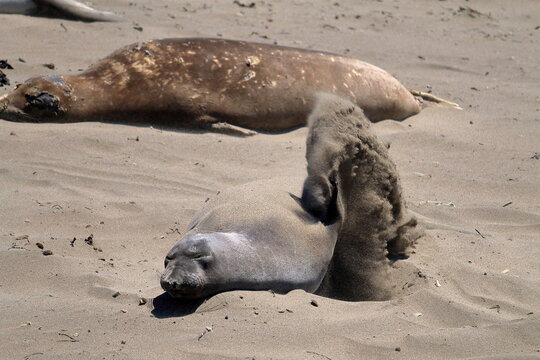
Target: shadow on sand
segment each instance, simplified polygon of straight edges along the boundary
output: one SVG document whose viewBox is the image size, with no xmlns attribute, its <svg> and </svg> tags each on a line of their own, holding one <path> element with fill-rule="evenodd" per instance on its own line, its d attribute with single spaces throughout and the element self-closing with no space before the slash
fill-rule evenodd
<svg viewBox="0 0 540 360">
<path fill-rule="evenodd" d="M 158 318 L 181 317 L 195 313 L 200 306 L 205 303 L 206 299 L 188 300 L 182 300 L 173 298 L 170 294 L 165 292 L 151 300 L 153 301 L 150 304 L 152 315 Z"/>
<path fill-rule="evenodd" d="M 227 295 L 219 294 L 207 298 L 192 300 L 183 300 L 174 298 L 168 293 L 165 292 L 151 300 L 148 305 L 151 310 L 151 314 L 157 318 L 183 317 L 195 313 L 209 312 L 221 309 L 227 306 L 229 302 Z"/>
</svg>

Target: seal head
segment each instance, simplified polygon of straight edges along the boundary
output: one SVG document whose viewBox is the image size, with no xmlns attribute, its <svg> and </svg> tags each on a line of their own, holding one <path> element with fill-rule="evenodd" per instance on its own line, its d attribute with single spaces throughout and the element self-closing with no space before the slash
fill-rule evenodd
<svg viewBox="0 0 540 360">
<path fill-rule="evenodd" d="M 62 77 L 56 76 L 47 76 L 43 77 L 38 77 L 27 80 L 24 84 L 19 85 L 14 91 L 0 98 L 0 118 L 13 121 L 28 121 L 32 122 L 51 121 L 62 121 L 71 101 L 71 96 L 72 90 Z"/>
<path fill-rule="evenodd" d="M 165 270 L 161 277 L 160 282 L 163 289 L 175 297 L 190 298 L 198 298 L 210 295 L 212 287 L 208 274 L 215 270 L 215 255 L 210 246 L 206 237 L 199 235 L 191 235 L 176 244 L 169 252 L 164 260 Z"/>
</svg>

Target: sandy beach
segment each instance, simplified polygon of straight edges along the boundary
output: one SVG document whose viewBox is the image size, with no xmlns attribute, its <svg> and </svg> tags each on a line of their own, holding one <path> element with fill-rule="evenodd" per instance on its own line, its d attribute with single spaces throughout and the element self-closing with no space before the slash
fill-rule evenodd
<svg viewBox="0 0 540 360">
<path fill-rule="evenodd" d="M 372 125 L 378 137 L 390 145 L 390 153 L 399 171 L 407 203 L 426 225 L 426 236 L 420 239 L 411 257 L 396 264 L 404 276 L 394 300 L 379 302 L 343 302 L 297 290 L 285 295 L 262 292 L 237 291 L 220 294 L 201 304 L 179 308 L 165 296 L 158 282 L 166 253 L 185 232 L 187 223 L 207 199 L 228 186 L 281 176 L 305 176 L 305 128 L 279 134 L 260 134 L 245 138 L 207 132 L 105 123 L 40 124 L 0 121 L 0 358 L 7 359 L 406 359 L 540 359 L 540 56 L 540 15 L 537 1 L 334 0 L 252 1 L 188 1 L 93 0 L 93 6 L 119 13 L 125 21 L 108 23 L 0 14 L 0 57 L 15 68 L 2 70 L 12 85 L 0 87 L 0 97 L 33 75 L 76 74 L 121 46 L 145 40 L 172 37 L 219 37 L 323 50 L 358 58 L 387 70 L 409 88 L 430 92 L 460 104 L 464 110 L 441 106 L 428 108 L 402 122 L 387 120 Z"/>
</svg>

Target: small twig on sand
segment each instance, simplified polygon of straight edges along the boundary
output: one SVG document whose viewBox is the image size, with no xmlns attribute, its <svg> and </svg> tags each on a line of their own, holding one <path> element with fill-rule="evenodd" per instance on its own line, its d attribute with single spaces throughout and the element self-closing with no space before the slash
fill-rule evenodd
<svg viewBox="0 0 540 360">
<path fill-rule="evenodd" d="M 308 353 L 320 356 L 326 359 L 331 360 L 332 360 L 331 358 L 327 356 L 316 352 L 310 351 L 305 351 Z"/>
<path fill-rule="evenodd" d="M 44 355 L 44 353 L 40 352 L 35 352 L 37 353 L 33 353 L 25 356 L 24 359 L 25 360 L 31 359 L 29 358 L 36 355 Z"/>
<path fill-rule="evenodd" d="M 8 250 L 14 249 L 23 250 L 29 250 L 21 246 L 16 244 L 17 243 L 12 243 L 10 247 L 9 246 Z"/>
<path fill-rule="evenodd" d="M 476 232 L 484 239 L 485 239 L 485 236 L 477 229 L 475 229 Z"/>
<path fill-rule="evenodd" d="M 69 338 L 69 340 L 65 339 L 67 340 L 58 340 L 61 341 L 67 341 L 74 342 L 78 342 L 80 341 L 71 336 L 65 333 L 58 333 L 58 335 L 65 336 Z"/>
<path fill-rule="evenodd" d="M 421 91 L 410 89 L 408 89 L 410 93 L 414 96 L 418 96 L 427 101 L 429 101 L 437 103 L 442 103 L 447 104 L 456 108 L 462 111 L 462 107 L 458 104 L 444 99 L 429 93 L 426 93 Z"/>
<path fill-rule="evenodd" d="M 199 334 L 199 335 L 197 340 L 200 341 L 203 336 L 208 333 L 212 331 L 212 327 L 208 326 Z"/>
</svg>

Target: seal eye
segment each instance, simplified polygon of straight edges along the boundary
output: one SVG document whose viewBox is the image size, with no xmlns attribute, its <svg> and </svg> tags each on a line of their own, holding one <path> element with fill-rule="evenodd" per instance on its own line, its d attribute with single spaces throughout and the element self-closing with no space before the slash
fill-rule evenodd
<svg viewBox="0 0 540 360">
<path fill-rule="evenodd" d="M 211 255 L 199 254 L 197 256 L 193 258 L 193 259 L 201 265 L 204 270 L 208 269 L 211 259 L 212 261 L 212 257 Z"/>
<path fill-rule="evenodd" d="M 164 267 L 166 268 L 171 260 L 172 260 L 172 258 L 168 256 L 167 255 L 164 261 Z"/>
<path fill-rule="evenodd" d="M 196 261 L 204 266 L 206 266 L 210 261 L 212 257 L 212 252 L 204 240 L 195 244 L 190 246 L 186 251 L 185 255 L 191 259 Z"/>
</svg>

